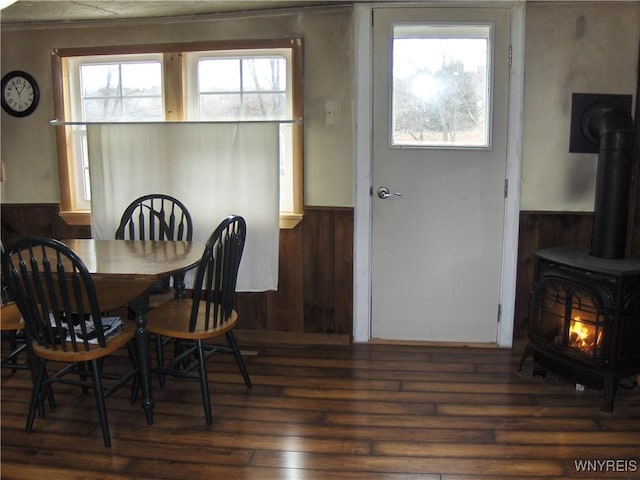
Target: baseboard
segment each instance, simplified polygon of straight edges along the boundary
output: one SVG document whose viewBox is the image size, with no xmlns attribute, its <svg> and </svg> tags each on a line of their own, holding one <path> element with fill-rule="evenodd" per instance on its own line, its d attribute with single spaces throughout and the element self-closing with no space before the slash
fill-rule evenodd
<svg viewBox="0 0 640 480">
<path fill-rule="evenodd" d="M 333 334 L 294 332 L 246 330 L 237 329 L 233 331 L 241 349 L 246 346 L 273 345 L 349 345 L 352 337 L 348 334 Z"/>
</svg>

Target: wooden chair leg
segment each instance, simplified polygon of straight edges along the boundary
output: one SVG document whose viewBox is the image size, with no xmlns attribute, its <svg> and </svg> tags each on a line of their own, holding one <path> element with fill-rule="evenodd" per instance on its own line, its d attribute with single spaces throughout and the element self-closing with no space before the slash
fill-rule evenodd
<svg viewBox="0 0 640 480">
<path fill-rule="evenodd" d="M 164 367 L 164 341 L 162 335 L 156 335 L 156 348 L 157 362 L 157 366 L 159 370 L 158 375 L 160 387 L 162 390 L 166 390 L 166 378 L 165 374 L 162 370 Z"/>
<path fill-rule="evenodd" d="M 91 368 L 93 376 L 93 384 L 97 410 L 98 410 L 99 419 L 103 435 L 103 439 L 105 447 L 111 447 L 111 442 L 105 401 L 101 375 L 101 361 L 95 359 L 91 361 Z"/>
<path fill-rule="evenodd" d="M 197 344 L 197 348 L 200 372 L 200 382 L 205 416 L 207 424 L 210 425 L 213 423 L 213 418 L 211 410 L 210 394 L 209 392 L 208 379 L 203 341 L 198 339 Z"/>
<path fill-rule="evenodd" d="M 33 376 L 33 387 L 30 401 L 25 429 L 26 432 L 31 432 L 33 429 L 33 424 L 35 419 L 36 411 L 42 405 L 41 398 L 41 394 L 43 390 L 42 385 L 45 377 L 46 361 L 42 359 L 34 359 L 32 374 Z M 42 408 L 42 414 L 44 414 L 44 408 Z"/>
<path fill-rule="evenodd" d="M 133 378 L 132 383 L 130 397 L 130 402 L 132 405 L 136 402 L 138 395 L 140 387 L 140 372 L 137 359 L 137 346 L 134 339 L 127 344 L 127 350 L 129 358 L 132 364 L 137 371 L 138 369 L 138 375 Z"/>
<path fill-rule="evenodd" d="M 226 334 L 227 339 L 230 345 L 234 355 L 237 363 L 242 375 L 247 388 L 252 389 L 252 383 L 244 362 L 241 352 L 238 346 L 234 335 L 232 330 L 229 330 Z"/>
</svg>

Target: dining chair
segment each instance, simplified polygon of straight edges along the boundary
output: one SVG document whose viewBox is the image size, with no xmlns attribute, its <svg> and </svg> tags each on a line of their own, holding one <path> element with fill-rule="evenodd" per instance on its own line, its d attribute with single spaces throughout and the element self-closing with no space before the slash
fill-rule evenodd
<svg viewBox="0 0 640 480">
<path fill-rule="evenodd" d="M 2 271 L 9 291 L 23 317 L 26 339 L 32 353 L 31 358 L 34 381 L 25 430 L 32 432 L 36 411 L 42 404 L 43 396 L 52 396 L 51 385 L 58 382 L 82 387 L 83 392 L 93 389 L 105 447 L 111 446 L 105 399 L 133 379 L 131 401 L 138 385 L 138 374 L 132 340 L 135 333 L 135 323 L 102 316 L 93 280 L 83 261 L 63 243 L 49 238 L 29 237 L 19 240 L 7 249 L 2 258 Z M 104 360 L 126 345 L 133 367 L 128 367 L 126 372 L 117 374 L 104 371 Z M 47 368 L 48 362 L 52 362 L 56 370 L 50 372 Z M 114 324 L 118 326 L 110 331 L 108 327 Z"/>
<path fill-rule="evenodd" d="M 10 368 L 14 374 L 17 370 L 30 370 L 31 365 L 28 359 L 22 359 L 28 356 L 27 345 L 24 339 L 24 322 L 19 310 L 9 294 L 7 286 L 3 277 L 1 281 L 0 298 L 1 302 L 0 309 L 0 331 L 3 337 L 7 339 L 9 344 L 9 352 L 4 352 L 0 364 L 1 368 Z M 3 256 L 5 251 L 3 242 L 0 242 L 0 251 Z"/>
<path fill-rule="evenodd" d="M 191 241 L 193 236 L 193 225 L 191 216 L 186 206 L 179 200 L 169 195 L 155 193 L 142 196 L 132 201 L 125 209 L 115 233 L 115 238 L 121 240 L 148 240 Z M 150 290 L 149 306 L 152 308 L 171 299 L 167 294 L 170 290 L 170 277 L 159 280 Z M 184 291 L 184 273 L 173 276 L 174 297 L 181 296 Z"/>
<path fill-rule="evenodd" d="M 237 325 L 238 315 L 234 307 L 236 282 L 246 238 L 246 223 L 243 217 L 232 215 L 223 220 L 213 233 L 207 242 L 199 265 L 196 272 L 193 288 L 190 298 L 176 299 L 149 312 L 147 327 L 150 332 L 156 334 L 158 349 L 158 366 L 155 370 L 162 375 L 170 375 L 199 379 L 206 421 L 210 425 L 213 419 L 210 398 L 206 365 L 206 359 L 215 353 L 221 351 L 229 351 L 233 353 L 247 388 L 251 388 L 252 384 L 232 329 Z M 163 337 L 180 340 L 181 349 L 168 364 L 164 365 Z M 205 341 L 225 334 L 229 347 L 207 345 Z M 198 373 L 192 373 L 197 367 Z"/>
<path fill-rule="evenodd" d="M 30 370 L 30 364 L 27 359 L 21 360 L 27 355 L 26 344 L 22 335 L 24 327 L 24 322 L 19 310 L 15 302 L 9 302 L 1 304 L 0 311 L 0 329 L 3 335 L 8 336 L 9 348 L 9 352 L 4 352 L 1 362 L 1 367 L 7 369 L 11 369 L 14 374 L 16 370 Z"/>
</svg>

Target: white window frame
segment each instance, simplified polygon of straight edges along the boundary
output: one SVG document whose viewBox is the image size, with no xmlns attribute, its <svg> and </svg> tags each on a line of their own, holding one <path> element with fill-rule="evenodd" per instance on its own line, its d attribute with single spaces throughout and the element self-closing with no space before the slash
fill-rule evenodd
<svg viewBox="0 0 640 480">
<path fill-rule="evenodd" d="M 418 24 L 402 22 L 393 25 L 394 40 L 399 39 L 452 40 L 485 40 L 487 44 L 485 59 L 485 67 L 486 83 L 484 87 L 484 98 L 485 102 L 483 138 L 483 143 L 472 143 L 435 141 L 430 143 L 416 144 L 412 143 L 398 142 L 394 141 L 394 131 L 390 132 L 389 144 L 391 148 L 397 148 L 457 150 L 490 150 L 492 146 L 492 112 L 493 58 L 495 26 L 492 22 L 486 23 L 472 23 L 466 24 L 450 23 L 422 23 Z M 392 103 L 396 97 L 392 94 Z M 396 107 L 392 105 L 393 113 Z"/>
</svg>

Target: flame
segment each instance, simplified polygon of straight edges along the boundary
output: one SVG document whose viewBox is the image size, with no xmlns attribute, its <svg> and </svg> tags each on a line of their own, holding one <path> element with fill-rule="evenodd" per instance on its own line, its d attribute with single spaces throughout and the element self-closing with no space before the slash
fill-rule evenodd
<svg viewBox="0 0 640 480">
<path fill-rule="evenodd" d="M 600 332 L 596 339 L 596 329 L 594 325 L 590 325 L 584 322 L 582 316 L 575 316 L 572 320 L 569 327 L 569 346 L 580 350 L 585 353 L 592 355 L 594 352 L 596 346 L 600 344 L 601 337 Z"/>
</svg>

